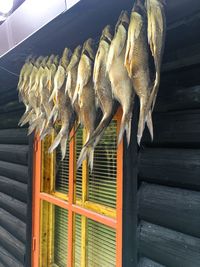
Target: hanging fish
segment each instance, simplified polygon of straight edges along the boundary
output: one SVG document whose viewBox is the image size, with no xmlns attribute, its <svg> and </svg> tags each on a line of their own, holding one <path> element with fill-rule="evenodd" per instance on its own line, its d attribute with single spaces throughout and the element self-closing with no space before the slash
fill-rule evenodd
<svg viewBox="0 0 200 267">
<path fill-rule="evenodd" d="M 115 29 L 115 34 L 113 39 L 111 43 L 108 55 L 107 64 L 106 68 L 109 75 L 109 78 L 111 82 L 113 97 L 119 102 L 122 107 L 123 112 L 121 124 L 118 139 L 118 145 L 121 141 L 124 133 L 126 130 L 126 137 L 128 146 L 130 142 L 131 131 L 131 127 L 132 115 L 135 94 L 133 89 L 132 82 L 128 75 L 126 68 L 124 66 L 124 61 L 125 55 L 127 34 L 129 22 L 127 11 L 122 11 L 120 15 L 117 23 Z"/>
<path fill-rule="evenodd" d="M 71 51 L 67 48 L 66 48 L 63 53 L 61 60 L 54 78 L 54 83 L 53 96 L 55 96 L 55 102 L 56 110 L 58 110 L 60 118 L 61 124 L 61 128 L 55 139 L 53 143 L 49 149 L 49 153 L 52 153 L 55 148 L 60 144 L 61 148 L 62 157 L 62 161 L 65 157 L 66 153 L 66 147 L 70 132 L 75 122 L 76 116 L 69 97 L 68 94 L 65 94 L 66 80 L 66 75 L 67 67 L 70 61 Z"/>
<path fill-rule="evenodd" d="M 147 105 L 152 87 L 152 83 L 150 78 L 149 55 L 149 50 L 147 36 L 147 29 L 146 12 L 144 6 L 144 0 L 136 0 L 135 4 L 132 10 L 131 15 L 130 23 L 128 31 L 127 47 L 126 48 L 125 63 L 129 76 L 132 80 L 134 89 L 139 98 L 140 102 L 140 110 L 138 127 L 137 140 L 139 145 L 140 143 L 145 126 L 146 119 L 149 130 L 152 138 L 153 138 L 153 129 L 151 115 L 150 111 L 146 117 Z"/>
<path fill-rule="evenodd" d="M 80 45 L 76 47 L 74 51 L 69 64 L 67 68 L 67 79 L 65 92 L 68 93 L 69 96 L 71 101 L 73 100 L 74 95 L 76 86 L 77 76 L 78 66 L 81 56 L 81 49 L 82 49 L 81 45 Z M 75 110 L 77 116 L 79 119 L 80 109 L 78 102 L 78 100 L 77 98 L 74 102 L 73 106 Z"/>
<path fill-rule="evenodd" d="M 43 108 L 43 112 L 41 112 L 41 115 L 44 121 L 44 126 L 40 131 L 40 136 L 42 140 L 53 128 L 53 121 L 48 119 L 50 116 L 53 109 L 54 105 L 53 101 L 49 101 L 52 91 L 52 75 L 55 75 L 56 70 L 58 63 L 58 56 L 52 55 L 51 55 L 46 65 L 42 75 L 40 79 L 40 89 L 39 93 L 41 98 L 41 108 Z"/>
<path fill-rule="evenodd" d="M 96 113 L 95 94 L 92 74 L 95 54 L 94 43 L 93 39 L 89 38 L 84 44 L 83 47 L 80 61 L 78 66 L 77 81 L 76 90 L 73 102 L 75 101 L 78 96 L 80 111 L 80 116 L 81 124 L 85 127 L 87 136 L 85 144 L 90 138 L 90 137 L 94 131 L 95 127 L 96 117 Z M 88 164 L 92 171 L 93 167 L 94 150 L 93 146 L 90 146 L 86 149 L 82 149 L 77 162 L 77 169 L 81 166 L 83 159 L 88 158 Z"/>
<path fill-rule="evenodd" d="M 85 145 L 85 147 L 92 144 L 94 148 L 98 143 L 100 139 L 113 117 L 114 104 L 114 100 L 112 94 L 111 84 L 108 75 L 106 71 L 106 66 L 110 45 L 113 37 L 112 34 L 111 26 L 107 25 L 102 32 L 98 49 L 96 55 L 94 65 L 93 77 L 95 93 L 98 100 L 98 102 L 103 114 L 103 116 L 99 124 L 93 133 L 88 141 Z"/>
<path fill-rule="evenodd" d="M 39 132 L 42 127 L 44 127 L 42 118 L 40 118 L 41 108 L 41 98 L 39 92 L 40 83 L 40 79 L 44 71 L 48 58 L 48 56 L 47 56 L 45 57 L 44 57 L 38 69 L 35 70 L 35 72 L 34 83 L 32 87 L 30 87 L 29 94 L 29 103 L 31 106 L 33 110 L 34 116 L 33 114 L 32 119 L 29 123 L 28 135 L 29 135 L 35 130 L 37 130 Z"/>
<path fill-rule="evenodd" d="M 152 112 L 153 111 L 159 87 L 160 81 L 160 76 L 161 64 L 163 55 L 165 39 L 166 31 L 166 21 L 164 7 L 165 1 L 163 0 L 146 0 L 146 4 L 148 29 L 147 34 L 148 32 L 148 40 L 153 58 L 154 58 L 155 70 L 155 79 L 154 83 L 153 88 L 150 95 L 147 107 L 147 113 L 150 108 Z"/>
<path fill-rule="evenodd" d="M 24 125 L 29 122 L 34 114 L 34 111 L 31 104 L 30 103 L 30 95 L 29 93 L 35 82 L 36 75 L 43 58 L 42 56 L 41 56 L 37 58 L 34 63 L 30 63 L 24 75 L 24 79 L 22 85 L 20 87 L 24 89 L 21 91 L 21 95 L 24 103 L 26 107 L 25 113 L 24 113 L 19 122 L 19 125 L 23 126 Z"/>
</svg>

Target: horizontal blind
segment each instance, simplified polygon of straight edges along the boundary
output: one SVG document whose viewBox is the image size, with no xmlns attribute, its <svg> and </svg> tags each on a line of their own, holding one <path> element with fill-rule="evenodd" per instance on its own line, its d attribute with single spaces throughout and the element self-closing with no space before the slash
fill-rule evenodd
<svg viewBox="0 0 200 267">
<path fill-rule="evenodd" d="M 57 266 L 62 267 L 66 267 L 67 265 L 67 257 L 68 251 L 67 247 L 68 241 L 68 211 L 62 208 L 55 206 L 55 220 L 54 233 L 54 262 Z"/>
<path fill-rule="evenodd" d="M 81 151 L 83 144 L 83 129 L 81 128 L 79 128 L 76 134 L 76 161 L 77 161 Z M 82 167 L 81 167 L 77 170 L 76 175 L 76 196 L 77 198 L 81 198 L 82 196 Z"/>
<path fill-rule="evenodd" d="M 74 248 L 74 253 L 75 257 L 74 262 L 75 267 L 80 267 L 81 265 L 81 216 L 76 214 L 75 217 L 75 231 Z"/>
<path fill-rule="evenodd" d="M 88 220 L 88 227 L 87 231 L 88 235 L 87 256 L 87 259 L 88 267 L 115 267 L 116 265 L 116 235 L 115 230 L 112 229 L 104 225 L 89 219 Z"/>
<path fill-rule="evenodd" d="M 69 144 L 67 144 L 66 155 L 63 161 L 60 159 L 62 158 L 60 146 L 56 149 L 56 172 L 55 187 L 55 191 L 62 193 L 68 193 L 69 189 Z"/>
<path fill-rule="evenodd" d="M 109 207 L 116 208 L 116 182 L 117 170 L 117 121 L 113 120 L 110 124 L 105 133 L 99 144 L 96 146 L 94 156 L 94 165 L 92 173 L 89 172 L 88 200 L 93 202 L 105 205 Z"/>
</svg>

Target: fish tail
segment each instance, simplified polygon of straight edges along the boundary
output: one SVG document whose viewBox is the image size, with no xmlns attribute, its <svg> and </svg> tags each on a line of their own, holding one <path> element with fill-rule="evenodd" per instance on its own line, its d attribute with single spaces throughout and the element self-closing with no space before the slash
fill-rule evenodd
<svg viewBox="0 0 200 267">
<path fill-rule="evenodd" d="M 131 134 L 131 126 L 132 116 L 129 114 L 123 114 L 123 115 L 122 119 L 119 133 L 118 138 L 118 145 L 119 145 L 123 137 L 125 130 L 126 132 L 126 137 L 128 146 L 129 146 Z"/>
<path fill-rule="evenodd" d="M 28 110 L 26 110 L 20 119 L 18 123 L 19 127 L 24 120 L 25 120 L 28 115 Z"/>
<path fill-rule="evenodd" d="M 94 147 L 90 146 L 88 149 L 88 166 L 90 166 L 90 170 L 92 173 L 93 168 L 94 156 Z"/>
<path fill-rule="evenodd" d="M 146 104 L 145 106 L 146 101 L 143 101 L 145 100 L 141 98 L 140 101 L 140 109 L 139 120 L 138 125 L 137 140 L 139 146 L 140 144 L 144 130 L 145 126 L 145 113 L 146 109 L 145 108 Z"/>
<path fill-rule="evenodd" d="M 153 128 L 152 115 L 151 110 L 150 110 L 147 115 L 146 122 L 147 122 L 147 126 L 149 130 L 152 142 L 153 140 Z"/>
<path fill-rule="evenodd" d="M 59 132 L 52 144 L 49 149 L 48 152 L 51 153 L 55 150 L 60 143 L 62 138 L 61 132 Z"/>
<path fill-rule="evenodd" d="M 37 119 L 33 122 L 32 122 L 28 129 L 28 134 L 26 135 L 29 135 L 36 129 L 38 124 L 38 120 Z"/>
<path fill-rule="evenodd" d="M 53 120 L 54 124 L 58 116 L 58 109 L 56 105 L 55 105 L 52 110 L 50 115 L 48 119 L 48 123 L 52 120 Z"/>
<path fill-rule="evenodd" d="M 84 146 L 86 147 L 83 147 L 80 153 L 79 157 L 77 161 L 77 170 L 81 167 L 82 163 L 86 158 L 88 153 L 88 147 Z"/>
<path fill-rule="evenodd" d="M 40 139 L 41 137 L 41 136 L 45 130 L 46 123 L 46 119 L 45 119 L 41 120 L 41 121 L 38 126 L 39 133 Z"/>
<path fill-rule="evenodd" d="M 21 118 L 19 124 L 20 122 L 20 126 L 24 126 L 25 124 L 29 122 L 33 114 L 33 110 L 29 112 L 27 110 L 26 116 L 24 113 L 24 117 Z"/>
<path fill-rule="evenodd" d="M 81 166 L 83 161 L 87 158 L 88 158 L 88 166 L 90 166 L 91 173 L 93 169 L 94 153 L 94 147 L 92 146 L 86 146 L 84 147 L 83 147 L 79 156 L 77 163 L 77 171 Z"/>
<path fill-rule="evenodd" d="M 67 145 L 68 136 L 66 135 L 62 137 L 60 141 L 60 145 L 61 151 L 62 156 L 61 161 L 63 161 L 66 155 Z"/>
<path fill-rule="evenodd" d="M 87 146 L 91 144 L 96 140 L 99 135 L 101 135 L 102 136 L 107 127 L 112 119 L 113 118 L 109 115 L 110 116 L 104 116 L 99 124 L 93 133 L 90 137 L 86 144 L 84 145 Z"/>
</svg>

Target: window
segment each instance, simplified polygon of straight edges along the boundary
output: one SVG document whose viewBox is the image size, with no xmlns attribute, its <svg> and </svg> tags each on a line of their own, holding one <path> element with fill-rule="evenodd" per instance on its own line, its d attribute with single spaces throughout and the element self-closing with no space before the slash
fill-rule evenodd
<svg viewBox="0 0 200 267">
<path fill-rule="evenodd" d="M 117 149 L 117 134 L 120 124 L 121 112 L 119 111 L 106 131 L 100 143 L 95 149 L 93 173 L 90 172 L 85 161 L 80 169 L 76 172 L 76 161 L 84 142 L 85 134 L 83 129 L 79 129 L 68 145 L 65 159 L 60 161 L 61 153 L 59 149 L 53 154 L 48 154 L 48 148 L 54 137 L 53 135 L 46 138 L 44 142 L 39 142 L 35 138 L 34 175 L 33 219 L 33 257 L 32 259 L 33 267 L 70 267 L 74 266 L 103 267 L 122 266 L 122 178 L 123 172 L 122 168 L 123 146 L 122 142 Z M 71 137 L 74 134 L 72 130 Z"/>
</svg>

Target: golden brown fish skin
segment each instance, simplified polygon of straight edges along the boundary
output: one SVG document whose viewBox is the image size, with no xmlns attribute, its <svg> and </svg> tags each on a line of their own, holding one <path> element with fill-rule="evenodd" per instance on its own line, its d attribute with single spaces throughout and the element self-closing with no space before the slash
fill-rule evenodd
<svg viewBox="0 0 200 267">
<path fill-rule="evenodd" d="M 65 48 L 63 52 L 62 56 L 60 60 L 59 65 L 56 72 L 54 79 L 53 91 L 50 98 L 50 101 L 56 98 L 58 96 L 56 95 L 58 91 L 63 85 L 66 81 L 66 73 L 67 67 L 69 63 L 71 56 L 71 52 L 69 48 Z"/>
<path fill-rule="evenodd" d="M 118 145 L 121 141 L 124 133 L 126 130 L 126 135 L 127 143 L 129 146 L 131 132 L 131 128 L 132 114 L 135 94 L 133 89 L 132 82 L 128 75 L 126 68 L 124 66 L 124 61 L 126 46 L 127 33 L 127 29 L 129 22 L 128 15 L 126 11 L 122 11 L 117 23 L 115 31 L 115 35 L 111 43 L 108 56 L 107 65 L 107 69 L 111 83 L 113 96 L 119 102 L 122 107 L 123 113 L 122 118 L 118 140 Z"/>
<path fill-rule="evenodd" d="M 92 144 L 94 148 L 98 143 L 108 125 L 112 119 L 113 115 L 113 110 L 114 100 L 112 94 L 112 90 L 110 81 L 108 75 L 106 71 L 106 66 L 110 45 L 113 37 L 111 27 L 112 26 L 108 25 L 103 29 L 99 45 L 96 55 L 94 64 L 93 79 L 95 91 L 96 96 L 101 109 L 103 114 L 103 116 L 99 124 L 93 133 L 88 141 L 85 146 L 91 145 Z"/>
<path fill-rule="evenodd" d="M 55 139 L 53 143 L 49 149 L 49 153 L 53 152 L 53 151 L 60 143 L 62 156 L 62 161 L 65 157 L 66 153 L 66 147 L 70 132 L 75 122 L 75 113 L 71 104 L 70 98 L 69 98 L 68 94 L 65 94 L 67 67 L 69 64 L 70 60 L 71 52 L 69 49 L 65 49 L 56 73 L 55 75 L 54 82 L 54 87 L 53 91 L 55 92 L 56 99 L 55 97 L 55 108 L 59 113 L 60 118 L 61 122 L 61 128 Z"/>
<path fill-rule="evenodd" d="M 89 38 L 83 45 L 83 47 L 79 64 L 78 65 L 77 78 L 76 87 L 73 98 L 72 102 L 73 104 L 78 97 L 79 99 L 80 94 L 82 94 L 82 91 L 84 87 L 88 82 L 90 79 L 92 74 L 94 61 L 95 55 L 94 51 L 92 47 L 94 46 L 94 42 L 92 38 Z"/>
<path fill-rule="evenodd" d="M 80 116 L 81 124 L 85 127 L 87 135 L 86 142 L 88 141 L 95 128 L 96 116 L 95 94 L 92 74 L 94 61 L 94 53 L 95 55 L 94 46 L 94 41 L 90 38 L 84 43 L 78 69 L 76 90 L 78 90 L 79 101 L 80 111 Z M 93 161 L 94 151 L 93 147 L 89 147 L 86 149 L 83 148 L 79 156 L 77 163 L 77 169 L 81 166 L 83 160 L 87 157 L 88 159 L 88 163 L 92 171 L 93 165 Z"/>
<path fill-rule="evenodd" d="M 137 136 L 138 144 L 140 143 L 145 126 L 147 105 L 152 85 L 150 78 L 149 61 L 149 52 L 147 36 L 147 26 L 145 10 L 143 4 L 141 0 L 137 0 L 134 6 L 131 14 L 131 18 L 128 32 L 128 36 L 126 52 L 125 59 L 125 65 L 129 74 L 129 76 L 132 80 L 134 89 L 140 100 L 140 111 Z M 153 136 L 153 130 L 151 118 L 151 113 L 148 117 L 148 122 L 147 124 L 149 128 L 152 138 Z"/>
<path fill-rule="evenodd" d="M 28 67 L 24 75 L 24 79 L 22 84 L 21 87 L 22 88 L 21 95 L 23 101 L 26 107 L 26 110 L 19 122 L 19 125 L 23 126 L 24 125 L 29 122 L 34 114 L 34 112 L 32 107 L 30 104 L 30 96 L 29 92 L 33 86 L 34 84 L 37 71 L 44 57 L 40 56 L 33 63 L 31 62 Z"/>
<path fill-rule="evenodd" d="M 166 31 L 166 20 L 164 7 L 165 3 L 165 1 L 161 0 L 145 0 L 146 9 L 147 11 L 148 33 L 148 40 L 153 58 L 154 58 L 155 70 L 156 71 L 154 85 L 148 102 L 147 111 L 147 113 L 150 108 L 152 112 L 153 111 L 159 87 L 160 81 L 160 76 L 161 64 L 163 55 L 165 39 Z"/>
<path fill-rule="evenodd" d="M 51 66 L 54 64 L 55 55 L 51 55 L 48 60 L 45 67 L 43 69 L 42 73 L 40 77 L 39 85 L 39 89 L 40 101 L 41 101 L 40 106 L 40 117 L 39 115 L 40 124 L 38 128 L 40 129 L 39 132 L 40 138 L 44 137 L 44 133 L 47 134 L 46 131 L 49 126 L 48 123 L 48 119 L 51 113 L 51 111 L 53 108 L 53 104 L 52 100 L 49 104 L 50 93 L 49 86 L 50 85 L 49 80 L 49 74 Z"/>
<path fill-rule="evenodd" d="M 32 133 L 36 128 L 38 132 L 39 130 L 40 132 L 40 128 L 43 127 L 43 119 L 41 122 L 40 113 L 45 111 L 42 109 L 41 108 L 41 97 L 39 92 L 40 90 L 40 80 L 42 75 L 44 71 L 44 69 L 48 59 L 48 55 L 47 57 L 44 57 L 39 68 L 36 68 L 35 72 L 34 83 L 32 87 L 30 87 L 29 94 L 29 103 L 31 106 L 33 110 L 34 114 L 34 119 L 32 119 L 29 123 L 28 135 Z"/>
<path fill-rule="evenodd" d="M 61 128 L 53 143 L 49 149 L 49 153 L 52 153 L 55 148 L 60 144 L 61 147 L 62 161 L 65 157 L 66 153 L 66 147 L 69 136 L 71 130 L 74 125 L 76 117 L 69 97 L 68 94 L 65 94 L 65 85 L 64 85 L 58 90 L 57 97 L 57 103 L 59 110 L 61 122 Z"/>
<path fill-rule="evenodd" d="M 69 97 L 72 102 L 73 98 L 75 91 L 77 78 L 78 66 L 81 56 L 81 52 L 82 48 L 80 44 L 79 46 L 76 47 L 74 51 L 69 64 L 67 68 L 67 79 L 65 92 L 68 93 Z M 78 119 L 79 117 L 80 112 L 80 108 L 78 103 L 78 99 L 76 99 L 73 105 L 75 111 L 76 113 Z M 79 119 L 77 120 L 80 121 Z"/>
</svg>

